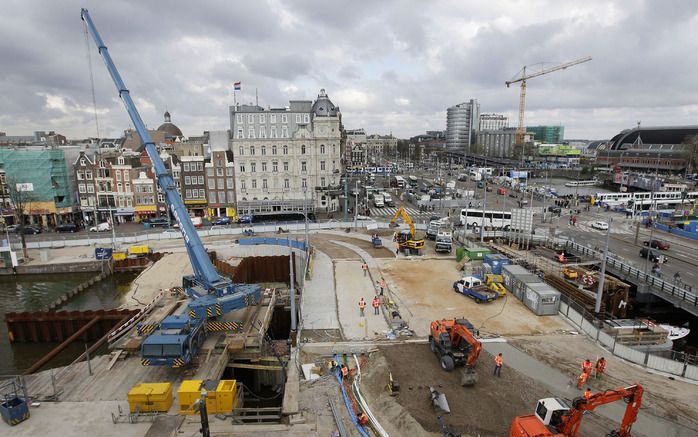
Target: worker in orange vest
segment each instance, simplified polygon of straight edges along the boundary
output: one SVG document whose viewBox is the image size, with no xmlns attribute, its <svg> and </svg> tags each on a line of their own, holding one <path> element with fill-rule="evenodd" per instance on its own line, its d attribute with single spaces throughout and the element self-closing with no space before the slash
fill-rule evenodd
<svg viewBox="0 0 698 437">
<path fill-rule="evenodd" d="M 578 389 L 580 389 L 581 390 L 583 386 L 586 382 L 589 376 L 588 372 L 582 371 L 578 378 L 577 385 Z"/>
<path fill-rule="evenodd" d="M 348 370 L 347 366 L 343 365 L 340 365 L 341 367 L 342 378 L 345 379 L 347 378 L 349 373 Z"/>
<path fill-rule="evenodd" d="M 372 301 L 372 305 L 374 309 L 374 315 L 379 315 L 380 313 L 379 309 L 381 304 L 379 299 L 376 295 Z"/>
<path fill-rule="evenodd" d="M 364 426 L 368 423 L 368 417 L 362 412 L 360 412 L 357 416 L 357 421 L 359 425 Z"/>
<path fill-rule="evenodd" d="M 503 365 L 503 360 L 502 353 L 499 353 L 495 358 L 494 376 L 501 377 L 501 369 Z"/>
<path fill-rule="evenodd" d="M 384 278 L 381 278 L 380 283 L 379 281 L 380 291 L 380 295 L 383 296 L 385 287 L 386 285 Z"/>
<path fill-rule="evenodd" d="M 593 368 L 593 366 L 592 362 L 588 359 L 586 359 L 582 364 L 582 372 L 587 374 L 587 377 L 591 376 Z"/>
<path fill-rule="evenodd" d="M 558 255 L 558 260 L 560 263 L 564 263 L 564 252 L 563 252 Z"/>
<path fill-rule="evenodd" d="M 583 395 L 583 396 L 585 400 L 589 400 L 591 398 L 592 394 L 591 390 L 588 386 L 586 390 Z"/>
<path fill-rule="evenodd" d="M 363 317 L 364 317 L 364 310 L 366 306 L 366 302 L 362 296 L 358 304 L 360 311 L 360 316 Z"/>
<path fill-rule="evenodd" d="M 606 361 L 604 357 L 602 357 L 597 360 L 595 368 L 596 368 L 596 375 L 595 373 L 596 378 L 600 378 L 600 376 L 604 373 L 606 364 Z"/>
<path fill-rule="evenodd" d="M 362 266 L 362 268 L 364 275 L 365 278 L 367 275 L 368 270 L 368 266 L 367 263 L 363 263 Z"/>
</svg>

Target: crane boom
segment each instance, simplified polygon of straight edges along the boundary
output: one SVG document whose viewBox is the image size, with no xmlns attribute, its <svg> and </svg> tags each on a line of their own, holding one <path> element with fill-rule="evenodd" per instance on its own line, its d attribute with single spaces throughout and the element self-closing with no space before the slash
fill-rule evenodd
<svg viewBox="0 0 698 437">
<path fill-rule="evenodd" d="M 591 56 L 587 56 L 570 62 L 565 63 L 549 68 L 540 70 L 530 74 L 526 74 L 526 65 L 522 69 L 520 77 L 504 82 L 508 88 L 512 84 L 519 82 L 521 83 L 520 90 L 520 95 L 518 121 L 518 126 L 516 134 L 516 145 L 522 146 L 525 132 L 524 123 L 526 89 L 527 80 L 557 71 L 566 69 L 573 66 L 593 60 Z M 522 150 L 521 155 L 523 161 L 523 152 Z"/>
<path fill-rule="evenodd" d="M 154 144 L 125 85 L 87 9 L 81 9 L 81 17 L 93 39 L 115 85 L 119 95 L 130 117 L 150 159 L 158 184 L 165 195 L 169 207 L 179 226 L 186 245 L 188 255 L 193 269 L 195 281 L 208 292 L 216 291 L 219 295 L 231 292 L 231 281 L 219 275 L 211 261 L 201 240 L 191 220 L 184 204 L 178 192 L 173 178 L 160 157 Z"/>
</svg>

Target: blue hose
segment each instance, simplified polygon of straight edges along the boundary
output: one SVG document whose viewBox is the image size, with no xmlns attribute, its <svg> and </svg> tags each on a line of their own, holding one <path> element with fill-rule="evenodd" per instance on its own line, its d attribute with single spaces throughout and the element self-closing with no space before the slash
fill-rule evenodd
<svg viewBox="0 0 698 437">
<path fill-rule="evenodd" d="M 345 405 L 350 416 L 352 422 L 355 428 L 359 433 L 363 437 L 370 437 L 366 431 L 365 431 L 364 427 L 358 424 L 357 419 L 350 402 L 343 383 L 341 372 L 338 365 L 335 371 L 335 376 L 340 386 L 341 391 L 343 396 Z M 339 358 L 337 354 L 335 354 L 334 357 L 335 362 L 339 363 Z"/>
</svg>

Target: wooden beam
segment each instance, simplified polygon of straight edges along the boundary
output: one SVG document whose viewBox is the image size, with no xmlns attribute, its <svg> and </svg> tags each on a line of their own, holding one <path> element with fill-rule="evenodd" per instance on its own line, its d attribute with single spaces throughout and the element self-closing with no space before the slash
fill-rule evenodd
<svg viewBox="0 0 698 437">
<path fill-rule="evenodd" d="M 281 366 L 269 365 L 248 364 L 244 363 L 237 363 L 229 363 L 227 367 L 235 368 L 248 369 L 260 370 L 279 371 L 283 370 Z"/>
</svg>

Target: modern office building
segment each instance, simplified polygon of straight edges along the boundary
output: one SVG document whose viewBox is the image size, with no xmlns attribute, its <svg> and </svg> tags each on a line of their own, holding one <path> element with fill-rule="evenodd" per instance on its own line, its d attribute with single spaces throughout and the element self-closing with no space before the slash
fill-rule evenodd
<svg viewBox="0 0 698 437">
<path fill-rule="evenodd" d="M 342 139 L 341 113 L 322 89 L 314 102 L 310 100 L 291 100 L 288 107 L 267 109 L 256 105 L 239 105 L 230 107 L 231 145 L 235 160 L 235 180 L 238 214 L 281 214 L 319 211 L 332 212 L 338 209 L 338 196 L 342 194 L 339 182 L 341 171 L 340 143 Z"/>
<path fill-rule="evenodd" d="M 504 158 L 511 158 L 515 156 L 514 146 L 516 142 L 516 128 L 511 127 L 498 130 L 483 130 L 478 133 L 477 139 L 477 143 L 488 157 Z M 533 135 L 527 131 L 524 136 L 524 143 L 532 142 Z"/>
<path fill-rule="evenodd" d="M 447 148 L 452 151 L 461 151 L 468 153 L 475 142 L 476 136 L 479 130 L 480 108 L 477 100 L 471 99 L 470 101 L 458 104 L 447 109 L 447 119 L 446 140 Z"/>
<path fill-rule="evenodd" d="M 541 125 L 537 126 L 527 126 L 526 131 L 534 134 L 533 140 L 537 142 L 552 144 L 558 144 L 563 142 L 564 138 L 564 126 L 560 125 L 556 126 L 549 126 Z"/>
</svg>

